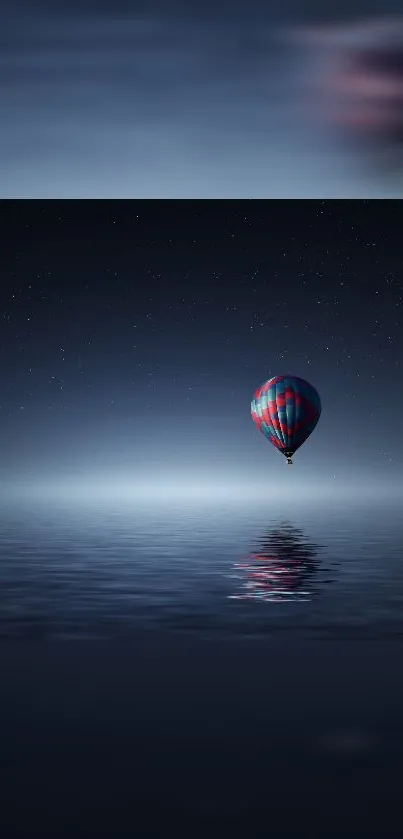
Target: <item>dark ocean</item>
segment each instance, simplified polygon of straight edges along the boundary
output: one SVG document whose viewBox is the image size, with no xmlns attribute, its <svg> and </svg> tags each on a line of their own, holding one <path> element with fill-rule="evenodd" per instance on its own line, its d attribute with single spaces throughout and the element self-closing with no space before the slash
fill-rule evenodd
<svg viewBox="0 0 403 839">
<path fill-rule="evenodd" d="M 4 837 L 98 837 L 185 835 L 301 836 L 401 836 L 400 806 L 403 770 L 403 518 L 398 503 L 330 502 L 274 505 L 270 498 L 263 502 L 203 504 L 88 504 L 2 503 L 0 525 L 0 638 L 1 782 L 0 835 Z"/>
</svg>

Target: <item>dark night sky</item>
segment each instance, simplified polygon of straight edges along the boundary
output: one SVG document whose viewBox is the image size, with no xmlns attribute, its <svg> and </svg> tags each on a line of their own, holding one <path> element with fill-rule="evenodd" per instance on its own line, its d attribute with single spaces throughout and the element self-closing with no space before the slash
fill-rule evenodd
<svg viewBox="0 0 403 839">
<path fill-rule="evenodd" d="M 9 202 L 0 204 L 2 299 L 1 368 L 1 480 L 6 489 L 12 482 L 36 492 L 47 487 L 92 490 L 186 493 L 219 491 L 310 494 L 349 493 L 401 494 L 403 455 L 402 437 L 403 263 L 402 248 L 403 208 L 400 202 L 51 202 Z M 316 431 L 297 454 L 292 469 L 255 428 L 250 417 L 250 402 L 255 388 L 272 375 L 288 372 L 307 378 L 322 394 L 323 414 Z"/>
<path fill-rule="evenodd" d="M 328 147 L 324 138 L 302 120 L 297 106 L 300 78 L 306 71 L 307 56 L 296 54 L 279 37 L 275 26 L 322 21 L 342 22 L 401 12 L 401 0 L 341 0 L 325 3 L 321 0 L 285 0 L 280 4 L 267 0 L 225 3 L 214 0 L 133 1 L 47 0 L 6 0 L 0 12 L 0 118 L 2 126 L 0 142 L 0 172 L 1 196 L 14 198 L 253 197 L 401 197 L 401 186 L 394 181 L 364 180 L 357 168 L 358 162 Z"/>
</svg>

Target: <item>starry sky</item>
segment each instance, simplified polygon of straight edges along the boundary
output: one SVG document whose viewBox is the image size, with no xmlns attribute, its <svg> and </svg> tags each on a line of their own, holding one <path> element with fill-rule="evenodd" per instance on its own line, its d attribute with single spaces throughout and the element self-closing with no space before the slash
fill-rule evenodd
<svg viewBox="0 0 403 839">
<path fill-rule="evenodd" d="M 361 161 L 331 146 L 319 126 L 306 120 L 306 107 L 300 108 L 301 80 L 305 74 L 321 72 L 314 61 L 311 70 L 307 54 L 289 44 L 282 29 L 291 24 L 360 20 L 371 15 L 401 13 L 401 0 L 338 0 L 324 4 L 322 0 L 285 0 L 280 5 L 272 0 L 234 0 L 230 4 L 214 0 L 97 0 L 36 0 L 5 0 L 0 11 L 1 72 L 0 77 L 0 181 L 2 198 L 192 198 L 307 197 L 311 198 L 401 196 L 401 186 L 392 178 L 371 178 L 360 169 Z"/>
<path fill-rule="evenodd" d="M 11 487 L 36 494 L 42 491 L 156 493 L 245 493 L 319 496 L 374 493 L 377 498 L 400 493 L 403 462 L 402 434 L 403 262 L 401 243 L 403 212 L 402 202 L 360 201 L 231 201 L 4 201 L 0 203 L 2 300 L 1 361 L 1 487 L 6 494 Z M 307 379 L 320 391 L 323 409 L 318 427 L 296 455 L 292 469 L 255 427 L 249 412 L 254 390 L 270 376 L 289 372 Z"/>
</svg>

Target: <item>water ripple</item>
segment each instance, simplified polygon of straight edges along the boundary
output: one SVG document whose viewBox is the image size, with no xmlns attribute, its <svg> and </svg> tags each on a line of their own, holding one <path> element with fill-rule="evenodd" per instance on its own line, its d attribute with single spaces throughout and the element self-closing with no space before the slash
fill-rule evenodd
<svg viewBox="0 0 403 839">
<path fill-rule="evenodd" d="M 214 636 L 253 637 L 288 632 L 325 637 L 382 637 L 402 634 L 403 574 L 403 525 L 397 512 L 374 517 L 374 510 L 318 512 L 303 510 L 287 519 L 261 509 L 200 509 L 186 508 L 53 509 L 35 508 L 3 509 L 0 530 L 0 638 L 41 637 L 107 637 L 126 636 L 138 626 Z"/>
</svg>

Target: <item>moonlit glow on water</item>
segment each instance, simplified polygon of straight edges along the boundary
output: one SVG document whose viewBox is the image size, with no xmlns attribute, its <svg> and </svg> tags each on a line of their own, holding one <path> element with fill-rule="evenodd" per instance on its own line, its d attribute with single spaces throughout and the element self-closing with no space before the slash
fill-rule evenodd
<svg viewBox="0 0 403 839">
<path fill-rule="evenodd" d="M 256 504 L 235 496 L 232 501 L 187 499 L 186 504 L 173 497 L 168 501 L 103 499 L 87 496 L 86 500 L 54 494 L 53 502 L 47 497 L 3 501 L 0 540 L 1 561 L 0 628 L 3 637 L 100 638 L 129 637 L 137 627 L 207 636 L 244 637 L 269 635 L 280 630 L 300 633 L 394 633 L 402 629 L 403 569 L 401 564 L 402 524 L 399 510 L 389 506 L 381 509 L 368 502 L 360 507 L 343 504 L 289 503 L 285 499 Z"/>
</svg>

